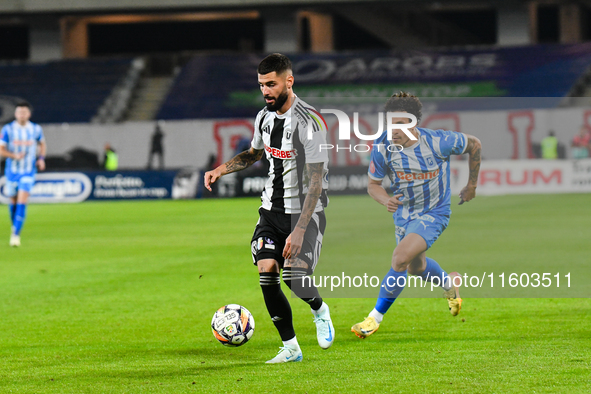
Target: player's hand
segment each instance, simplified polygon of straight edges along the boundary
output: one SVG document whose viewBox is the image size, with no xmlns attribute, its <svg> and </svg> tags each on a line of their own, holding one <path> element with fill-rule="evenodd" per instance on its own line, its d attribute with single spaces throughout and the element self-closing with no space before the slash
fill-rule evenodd
<svg viewBox="0 0 591 394">
<path fill-rule="evenodd" d="M 303 229 L 296 227 L 291 234 L 287 237 L 284 249 L 282 255 L 286 259 L 292 259 L 297 257 L 301 250 L 302 245 L 305 231 Z"/>
<path fill-rule="evenodd" d="M 465 202 L 467 202 L 475 198 L 476 192 L 476 186 L 470 185 L 466 185 L 461 191 L 459 195 L 460 199 L 460 201 L 457 205 L 461 205 Z"/>
<path fill-rule="evenodd" d="M 386 205 L 388 212 L 393 213 L 397 211 L 398 207 L 398 206 L 403 205 L 403 202 L 399 201 L 399 198 L 403 196 L 403 194 L 397 194 L 389 199 L 386 204 Z"/>
<path fill-rule="evenodd" d="M 14 156 L 14 160 L 18 161 L 19 160 L 23 159 L 25 157 L 25 153 L 23 152 L 18 152 L 20 153 L 15 153 Z"/>
<path fill-rule="evenodd" d="M 40 158 L 41 159 L 38 159 L 36 163 L 39 171 L 44 171 L 46 168 L 45 160 Z"/>
<path fill-rule="evenodd" d="M 212 191 L 211 186 L 211 184 L 215 183 L 222 175 L 220 170 L 217 167 L 216 169 L 206 172 L 204 178 L 204 185 L 210 192 Z"/>
</svg>

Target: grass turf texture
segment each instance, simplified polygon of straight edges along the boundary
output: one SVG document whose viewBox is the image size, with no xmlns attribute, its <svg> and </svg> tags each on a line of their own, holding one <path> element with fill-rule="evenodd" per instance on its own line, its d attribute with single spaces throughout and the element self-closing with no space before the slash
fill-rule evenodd
<svg viewBox="0 0 591 394">
<path fill-rule="evenodd" d="M 326 352 L 318 347 L 309 307 L 299 300 L 291 299 L 297 335 L 305 356 L 301 364 L 265 365 L 281 344 L 266 311 L 251 258 L 249 242 L 257 216 L 258 199 L 229 200 L 90 203 L 75 205 L 30 205 L 20 250 L 8 248 L 8 213 L 0 221 L 6 237 L 0 249 L 0 392 L 120 393 L 171 392 L 301 393 L 390 392 L 585 392 L 591 391 L 590 299 L 466 299 L 461 315 L 452 318 L 443 299 L 399 298 L 374 336 L 362 341 L 350 333 L 350 326 L 364 318 L 375 302 L 366 298 L 328 299 L 336 331 L 336 343 Z M 450 226 L 428 254 L 444 265 L 476 263 L 494 267 L 498 261 L 522 262 L 519 271 L 535 272 L 536 262 L 563 264 L 579 259 L 588 262 L 589 226 L 588 195 L 565 195 L 482 197 L 454 210 Z M 379 266 L 379 271 L 387 272 L 394 239 L 394 228 L 385 210 L 366 197 L 332 197 L 321 264 L 333 265 L 356 246 L 351 231 L 363 234 L 365 264 Z M 225 348 L 212 337 L 209 324 L 216 308 L 228 303 L 241 303 L 253 313 L 257 326 L 252 340 L 241 348 Z M 370 232 L 348 217 L 352 206 L 362 206 L 360 213 L 373 224 Z M 370 243 L 382 232 L 393 242 Z"/>
</svg>

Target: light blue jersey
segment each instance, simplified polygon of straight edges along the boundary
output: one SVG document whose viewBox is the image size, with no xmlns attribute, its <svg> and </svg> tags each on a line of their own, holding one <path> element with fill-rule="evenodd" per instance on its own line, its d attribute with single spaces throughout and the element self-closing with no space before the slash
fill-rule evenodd
<svg viewBox="0 0 591 394">
<path fill-rule="evenodd" d="M 7 150 L 13 153 L 18 153 L 25 152 L 24 158 L 20 160 L 15 160 L 8 158 L 6 159 L 5 173 L 8 181 L 15 181 L 24 176 L 34 176 L 36 172 L 37 144 L 44 140 L 42 128 L 37 124 L 28 121 L 24 127 L 17 123 L 19 122 L 13 121 L 2 128 L 0 139 L 0 144 L 6 146 Z"/>
<path fill-rule="evenodd" d="M 400 151 L 388 140 L 386 131 L 374 142 L 368 174 L 371 179 L 381 180 L 387 175 L 392 183 L 391 189 L 396 194 L 404 194 L 400 199 L 403 204 L 394 215 L 397 224 L 410 220 L 421 218 L 430 212 L 449 217 L 451 212 L 450 205 L 450 168 L 449 159 L 452 154 L 463 154 L 467 146 L 468 140 L 465 134 L 457 132 L 441 130 L 433 130 L 417 127 L 418 139 L 413 145 Z"/>
</svg>

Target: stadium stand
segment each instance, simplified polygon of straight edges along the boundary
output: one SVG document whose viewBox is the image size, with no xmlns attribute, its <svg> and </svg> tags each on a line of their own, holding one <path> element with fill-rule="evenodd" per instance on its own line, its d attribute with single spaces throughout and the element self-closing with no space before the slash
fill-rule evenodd
<svg viewBox="0 0 591 394">
<path fill-rule="evenodd" d="M 0 90 L 4 96 L 14 96 L 29 101 L 35 109 L 34 120 L 40 123 L 89 122 L 120 80 L 127 74 L 132 62 L 131 58 L 113 58 L 111 59 L 91 59 L 58 61 L 39 64 L 4 65 L 0 66 Z"/>
<path fill-rule="evenodd" d="M 398 90 L 410 91 L 425 99 L 446 98 L 439 103 L 438 110 L 459 110 L 505 109 L 531 106 L 530 97 L 537 97 L 536 106 L 553 107 L 562 105 L 568 95 L 577 94 L 582 88 L 591 63 L 591 43 L 568 45 L 539 45 L 507 48 L 485 47 L 462 49 L 430 49 L 399 51 L 369 51 L 326 54 L 295 54 L 291 56 L 293 62 L 298 94 L 304 97 L 386 97 Z M 255 77 L 259 56 L 250 55 L 198 55 L 187 63 L 176 80 L 158 115 L 158 119 L 177 119 L 251 117 L 262 105 Z M 502 100 L 473 100 L 477 97 L 496 97 Z"/>
</svg>

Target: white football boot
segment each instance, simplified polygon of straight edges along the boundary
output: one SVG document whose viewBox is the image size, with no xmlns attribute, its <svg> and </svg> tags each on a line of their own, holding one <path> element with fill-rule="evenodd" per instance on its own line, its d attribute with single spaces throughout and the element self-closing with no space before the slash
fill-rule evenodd
<svg viewBox="0 0 591 394">
<path fill-rule="evenodd" d="M 9 245 L 12 247 L 18 247 L 21 245 L 20 236 L 15 234 L 12 234 L 10 238 L 10 240 Z"/>
<path fill-rule="evenodd" d="M 266 361 L 266 364 L 284 363 L 291 362 L 299 362 L 303 360 L 303 355 L 299 346 L 297 348 L 292 346 L 285 346 L 281 347 L 277 355 L 273 359 Z"/>
<path fill-rule="evenodd" d="M 329 308 L 327 304 L 323 302 L 321 308 L 317 311 L 311 310 L 314 316 L 314 322 L 317 328 L 317 338 L 319 346 L 323 349 L 328 349 L 333 344 L 335 335 L 334 327 L 331 319 L 330 314 Z"/>
</svg>

